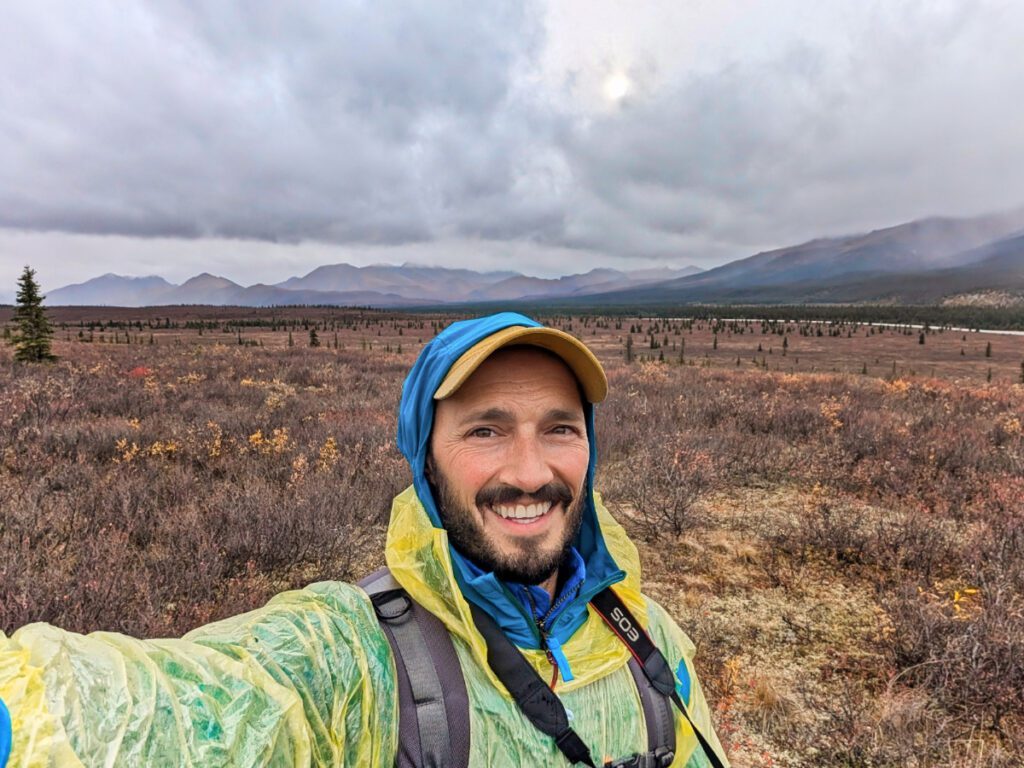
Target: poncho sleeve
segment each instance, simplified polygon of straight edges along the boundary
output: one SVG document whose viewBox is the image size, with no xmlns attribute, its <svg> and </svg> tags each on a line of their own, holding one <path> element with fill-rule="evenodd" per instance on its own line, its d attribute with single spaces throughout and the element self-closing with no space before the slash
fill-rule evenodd
<svg viewBox="0 0 1024 768">
<path fill-rule="evenodd" d="M 353 586 L 329 582 L 277 595 L 263 608 L 198 628 L 179 640 L 139 640 L 115 633 L 73 634 L 43 623 L 25 626 L 9 637 L 0 632 L 0 696 L 10 714 L 10 766 L 391 766 L 395 754 L 396 712 L 395 678 L 390 649 L 365 594 Z"/>
</svg>

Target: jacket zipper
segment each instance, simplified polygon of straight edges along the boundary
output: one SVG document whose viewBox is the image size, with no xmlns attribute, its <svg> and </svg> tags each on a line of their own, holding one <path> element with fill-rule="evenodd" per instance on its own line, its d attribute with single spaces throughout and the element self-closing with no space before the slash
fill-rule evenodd
<svg viewBox="0 0 1024 768">
<path fill-rule="evenodd" d="M 563 592 L 556 601 L 552 603 L 548 610 L 542 618 L 536 618 L 537 611 L 535 602 L 528 588 L 526 592 L 541 640 L 541 644 L 545 651 L 546 657 L 553 669 L 553 674 L 549 687 L 553 690 L 558 681 L 559 671 L 558 664 L 549 647 L 548 638 L 549 633 L 547 623 L 553 614 L 572 598 L 578 595 L 580 587 L 578 585 L 575 589 Z"/>
</svg>

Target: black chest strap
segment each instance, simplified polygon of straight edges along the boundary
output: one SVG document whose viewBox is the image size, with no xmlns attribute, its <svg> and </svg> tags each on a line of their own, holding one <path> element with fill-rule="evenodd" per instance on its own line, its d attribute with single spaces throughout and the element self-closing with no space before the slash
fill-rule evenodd
<svg viewBox="0 0 1024 768">
<path fill-rule="evenodd" d="M 701 748 L 713 768 L 724 768 L 723 762 L 692 719 L 675 686 L 675 676 L 664 656 L 618 595 L 609 586 L 591 600 L 591 604 L 612 630 L 629 649 L 632 655 L 654 687 L 664 697 L 671 700 L 690 726 Z"/>
<path fill-rule="evenodd" d="M 580 764 L 596 768 L 589 749 L 569 724 L 567 713 L 560 699 L 529 663 L 490 616 L 470 602 L 474 622 L 486 641 L 488 662 L 492 670 L 505 686 L 526 718 L 539 730 L 554 739 L 559 749 L 572 764 Z"/>
</svg>

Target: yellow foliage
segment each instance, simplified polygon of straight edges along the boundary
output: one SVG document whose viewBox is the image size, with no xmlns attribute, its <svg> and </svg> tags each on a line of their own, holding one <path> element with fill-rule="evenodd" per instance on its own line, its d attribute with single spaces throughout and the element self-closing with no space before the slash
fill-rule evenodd
<svg viewBox="0 0 1024 768">
<path fill-rule="evenodd" d="M 163 441 L 157 440 L 149 446 L 146 452 L 150 457 L 167 458 L 172 458 L 178 454 L 179 450 L 179 446 L 177 442 L 173 440 L 169 440 Z"/>
<path fill-rule="evenodd" d="M 207 453 L 210 458 L 217 458 L 222 454 L 223 442 L 223 433 L 219 424 L 211 420 L 207 422 L 207 428 L 211 430 L 212 436 L 210 441 L 207 445 Z"/>
<path fill-rule="evenodd" d="M 305 454 L 299 454 L 292 462 L 292 471 L 288 483 L 288 487 L 293 487 L 302 481 L 306 476 L 308 469 L 308 461 Z"/>
<path fill-rule="evenodd" d="M 114 459 L 115 463 L 130 463 L 140 454 L 140 449 L 137 443 L 133 441 L 129 446 L 127 438 L 121 438 L 116 441 L 115 445 L 120 455 Z"/>
<path fill-rule="evenodd" d="M 264 401 L 264 406 L 270 411 L 276 410 L 284 404 L 287 398 L 287 395 L 278 391 L 270 391 L 267 395 Z"/>
<path fill-rule="evenodd" d="M 269 441 L 271 448 L 274 452 L 279 454 L 284 452 L 287 448 L 289 443 L 289 435 L 286 426 L 279 428 L 275 428 Z"/>
<path fill-rule="evenodd" d="M 724 677 L 726 684 L 729 689 L 735 688 L 740 681 L 743 670 L 743 659 L 739 656 L 732 656 L 724 662 L 723 666 L 724 670 Z"/>
<path fill-rule="evenodd" d="M 320 449 L 317 465 L 318 470 L 322 471 L 326 471 L 330 469 L 335 465 L 339 458 L 339 452 L 336 441 L 333 436 L 329 436 L 323 445 Z"/>
<path fill-rule="evenodd" d="M 177 377 L 178 384 L 195 384 L 206 380 L 206 375 L 195 372 L 190 372 L 182 376 Z"/>
<path fill-rule="evenodd" d="M 904 379 L 896 379 L 888 384 L 889 389 L 893 392 L 902 394 L 907 392 L 910 388 L 910 382 Z"/>
<path fill-rule="evenodd" d="M 254 433 L 249 436 L 248 440 L 250 448 L 264 455 L 268 455 L 272 453 L 280 454 L 285 452 L 289 445 L 290 439 L 287 427 L 274 428 L 270 436 L 265 436 L 260 428 Z"/>
<path fill-rule="evenodd" d="M 240 385 L 244 387 L 253 387 L 266 390 L 267 394 L 264 401 L 264 405 L 268 411 L 273 411 L 278 409 L 285 404 L 288 398 L 296 394 L 296 387 L 276 379 L 269 381 L 255 380 L 248 378 L 241 379 Z"/>
<path fill-rule="evenodd" d="M 834 398 L 831 398 L 820 406 L 820 413 L 826 420 L 833 431 L 838 431 L 843 428 L 844 423 L 839 417 L 844 405 Z"/>
</svg>

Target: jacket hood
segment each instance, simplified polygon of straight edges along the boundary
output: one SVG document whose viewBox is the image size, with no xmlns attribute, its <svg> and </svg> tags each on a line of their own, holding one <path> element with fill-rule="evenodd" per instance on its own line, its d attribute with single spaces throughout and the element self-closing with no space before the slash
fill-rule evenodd
<svg viewBox="0 0 1024 768">
<path fill-rule="evenodd" d="M 478 342 L 498 331 L 512 326 L 541 327 L 539 322 L 520 314 L 507 312 L 453 323 L 425 346 L 404 382 L 398 421 L 398 446 L 410 465 L 415 493 L 433 528 L 443 529 L 435 500 L 426 476 L 426 466 L 435 406 L 433 395 L 455 361 Z M 590 452 L 584 492 L 585 498 L 581 529 L 572 543 L 585 563 L 586 575 L 576 600 L 576 609 L 560 615 L 551 630 L 558 640 L 564 642 L 586 614 L 580 610 L 600 590 L 623 579 L 625 574 L 609 551 L 599 522 L 594 499 L 593 482 L 596 464 L 596 443 L 594 433 L 594 406 L 588 402 L 583 402 Z M 479 574 L 479 569 L 471 568 L 464 557 L 449 545 L 450 559 L 455 579 L 464 596 L 488 612 L 519 646 L 539 647 L 538 631 L 519 602 L 493 573 Z"/>
</svg>

